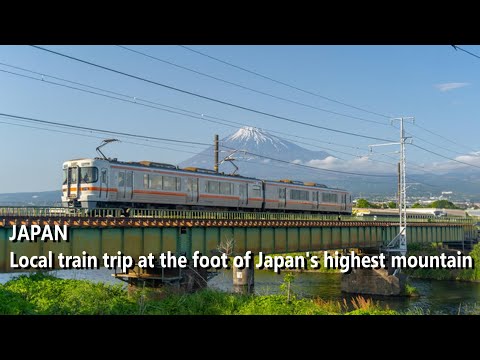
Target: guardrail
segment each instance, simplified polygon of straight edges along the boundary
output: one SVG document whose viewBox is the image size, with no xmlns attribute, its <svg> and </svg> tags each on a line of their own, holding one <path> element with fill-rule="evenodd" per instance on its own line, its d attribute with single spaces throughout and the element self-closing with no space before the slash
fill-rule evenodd
<svg viewBox="0 0 480 360">
<path fill-rule="evenodd" d="M 129 218 L 175 219 L 212 220 L 279 220 L 283 221 L 287 220 L 338 221 L 338 220 L 345 221 L 368 222 L 376 221 L 387 222 L 398 222 L 398 217 L 394 216 L 360 216 L 324 214 L 282 213 L 250 212 L 226 211 L 177 210 L 161 209 L 142 209 L 132 208 L 129 212 Z M 93 209 L 54 207 L 0 207 L 0 217 L 65 217 L 88 218 L 125 217 L 123 209 L 117 208 L 101 208 Z M 477 218 L 449 217 L 443 217 L 439 218 L 408 218 L 408 222 L 419 223 L 427 223 L 431 222 L 446 223 L 457 223 L 472 224 L 479 221 Z"/>
</svg>

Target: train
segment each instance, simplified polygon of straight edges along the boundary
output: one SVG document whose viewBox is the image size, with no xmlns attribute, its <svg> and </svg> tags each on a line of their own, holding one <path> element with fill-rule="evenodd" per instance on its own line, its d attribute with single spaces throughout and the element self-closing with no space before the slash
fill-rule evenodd
<svg viewBox="0 0 480 360">
<path fill-rule="evenodd" d="M 179 209 L 256 211 L 273 212 L 294 212 L 344 214 L 352 214 L 352 201 L 351 194 L 345 190 L 330 188 L 325 185 L 312 182 L 303 182 L 286 179 L 275 181 L 218 173 L 212 170 L 192 167 L 180 168 L 174 165 L 148 161 L 126 162 L 108 158 L 86 158 L 66 161 L 63 165 L 62 207 L 91 209 L 100 208 L 123 208 L 127 213 L 129 208 L 156 208 Z"/>
</svg>

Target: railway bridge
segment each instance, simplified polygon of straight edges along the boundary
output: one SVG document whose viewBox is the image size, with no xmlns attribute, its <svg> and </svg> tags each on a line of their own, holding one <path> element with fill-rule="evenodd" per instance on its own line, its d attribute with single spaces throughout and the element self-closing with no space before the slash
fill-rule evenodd
<svg viewBox="0 0 480 360">
<path fill-rule="evenodd" d="M 206 211 L 131 209 L 129 217 L 123 217 L 121 209 L 97 209 L 93 210 L 79 209 L 27 207 L 1 207 L 0 212 L 0 272 L 15 272 L 10 265 L 10 253 L 14 252 L 18 256 L 43 256 L 49 253 L 81 256 L 84 251 L 100 259 L 103 254 L 117 255 L 118 251 L 135 259 L 142 255 L 165 253 L 169 251 L 176 255 L 184 255 L 189 259 L 196 250 L 209 257 L 215 254 L 223 243 L 231 241 L 231 254 L 242 254 L 246 252 L 272 254 L 354 248 L 373 251 L 393 239 L 398 234 L 398 217 L 364 217 L 315 214 L 228 212 Z M 413 218 L 409 219 L 407 233 L 408 243 L 464 244 L 465 240 L 476 238 L 475 220 L 468 218 Z M 42 227 L 56 225 L 68 225 L 68 241 L 31 241 L 15 242 L 9 241 L 14 226 L 37 225 Z M 166 274 L 165 269 L 150 271 L 138 270 L 118 275 L 136 283 L 139 279 L 166 282 L 182 277 L 178 275 Z"/>
</svg>

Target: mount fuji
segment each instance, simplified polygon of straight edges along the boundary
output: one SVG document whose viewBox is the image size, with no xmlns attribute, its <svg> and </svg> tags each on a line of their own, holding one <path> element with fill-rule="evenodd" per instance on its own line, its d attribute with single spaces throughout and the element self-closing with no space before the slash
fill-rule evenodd
<svg viewBox="0 0 480 360">
<path fill-rule="evenodd" d="M 396 169 L 390 170 L 386 167 L 360 159 L 344 161 L 324 151 L 313 151 L 297 145 L 285 139 L 272 135 L 264 130 L 252 127 L 243 127 L 234 133 L 220 140 L 219 149 L 220 172 L 231 174 L 236 170 L 232 162 L 238 167 L 237 173 L 243 176 L 274 180 L 287 179 L 320 183 L 333 187 L 346 189 L 356 195 L 382 196 L 387 194 L 392 195 L 397 192 Z M 442 176 L 414 173 L 414 179 L 424 183 L 413 183 L 409 189 L 410 194 L 415 195 L 436 194 L 446 189 L 454 191 L 458 194 L 477 194 L 473 198 L 480 198 L 478 191 L 480 184 L 480 174 L 476 171 L 460 171 L 456 170 Z M 213 169 L 214 149 L 212 146 L 177 165 L 181 167 L 189 166 L 209 169 Z M 319 170 L 298 166 L 291 163 L 315 166 L 325 169 L 334 169 L 348 172 L 373 173 L 382 173 L 394 176 L 385 178 L 366 177 Z M 272 159 L 281 159 L 284 163 L 277 162 Z"/>
<path fill-rule="evenodd" d="M 323 160 L 332 156 L 324 151 L 314 151 L 306 149 L 287 140 L 273 135 L 261 129 L 250 127 L 243 127 L 231 135 L 220 140 L 219 149 L 220 149 L 219 158 L 220 163 L 219 171 L 229 174 L 235 171 L 235 167 L 232 162 L 239 168 L 237 173 L 243 176 L 275 180 L 288 178 L 294 180 L 322 182 L 318 172 L 303 168 L 292 164 L 280 163 L 271 159 L 280 159 L 286 162 L 306 163 L 312 160 Z M 180 163 L 179 167 L 195 167 L 213 169 L 214 148 L 211 146 L 198 154 Z"/>
</svg>

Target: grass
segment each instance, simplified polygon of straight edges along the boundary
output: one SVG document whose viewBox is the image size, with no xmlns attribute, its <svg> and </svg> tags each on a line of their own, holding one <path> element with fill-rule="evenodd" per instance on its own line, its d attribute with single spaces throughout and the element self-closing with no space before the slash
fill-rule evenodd
<svg viewBox="0 0 480 360">
<path fill-rule="evenodd" d="M 416 297 L 420 295 L 416 287 L 413 286 L 407 283 L 405 286 L 405 296 L 412 297 Z"/>
<path fill-rule="evenodd" d="M 379 303 L 359 296 L 351 300 L 351 303 L 318 299 L 298 299 L 293 296 L 288 300 L 286 295 L 238 295 L 209 289 L 205 289 L 192 294 L 169 294 L 160 300 L 156 300 L 148 294 L 151 290 L 142 290 L 129 297 L 127 290 L 120 285 L 109 285 L 102 283 L 94 283 L 87 280 L 60 279 L 53 276 L 40 273 L 28 275 L 22 275 L 0 286 L 0 314 L 40 314 L 93 315 L 121 314 L 125 315 L 142 314 L 175 315 L 316 315 L 339 314 L 354 315 L 378 314 L 387 315 L 397 313 L 392 310 L 382 308 Z"/>
</svg>

